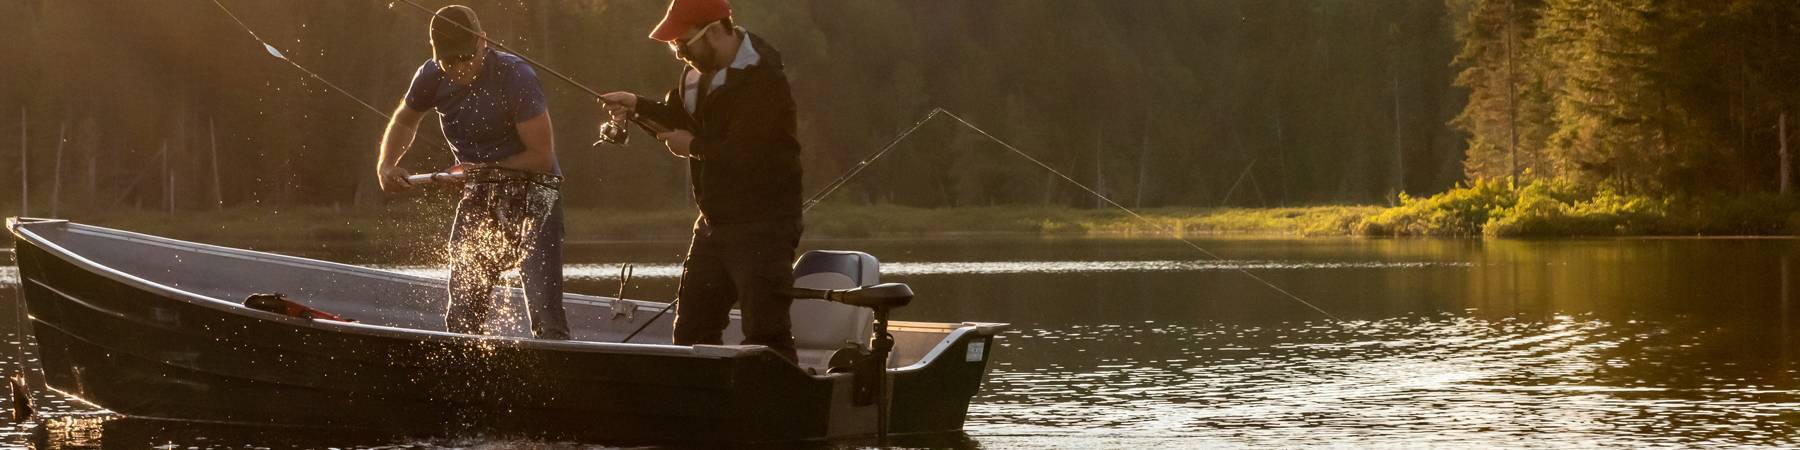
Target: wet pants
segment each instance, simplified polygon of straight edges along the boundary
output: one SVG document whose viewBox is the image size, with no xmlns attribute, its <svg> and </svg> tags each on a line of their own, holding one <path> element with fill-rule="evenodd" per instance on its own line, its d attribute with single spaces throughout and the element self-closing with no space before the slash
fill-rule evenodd
<svg viewBox="0 0 1800 450">
<path fill-rule="evenodd" d="M 569 333 L 563 305 L 562 248 L 564 233 L 562 205 L 554 189 L 523 181 L 473 182 L 465 184 L 450 237 L 450 302 L 446 316 L 446 329 L 453 333 L 483 334 L 500 296 L 495 290 L 503 273 L 519 267 L 533 334 L 538 339 L 569 339 Z"/>
</svg>

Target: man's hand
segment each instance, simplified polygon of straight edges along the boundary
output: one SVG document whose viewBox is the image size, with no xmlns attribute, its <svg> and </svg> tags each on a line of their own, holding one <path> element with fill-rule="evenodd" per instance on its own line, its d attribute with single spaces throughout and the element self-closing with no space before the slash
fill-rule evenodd
<svg viewBox="0 0 1800 450">
<path fill-rule="evenodd" d="M 377 174 L 381 189 L 386 192 L 391 193 L 397 193 L 407 191 L 413 186 L 406 179 L 410 174 L 406 169 L 396 166 L 384 166 L 378 168 Z"/>
<path fill-rule="evenodd" d="M 657 139 L 663 141 L 671 153 L 678 157 L 687 158 L 691 157 L 690 146 L 694 137 L 691 133 L 685 130 L 675 130 L 658 134 Z"/>
<path fill-rule="evenodd" d="M 635 110 L 637 95 L 631 92 L 620 91 L 604 94 L 602 95 L 600 99 L 611 120 L 611 121 L 622 122 L 629 120 Z"/>
<path fill-rule="evenodd" d="M 376 173 L 380 187 L 383 191 L 391 193 L 403 192 L 412 186 L 405 179 L 409 174 L 406 170 L 399 168 L 399 162 L 413 142 L 418 124 L 425 115 L 426 111 L 412 109 L 403 100 L 396 107 L 384 131 L 376 166 Z"/>
</svg>

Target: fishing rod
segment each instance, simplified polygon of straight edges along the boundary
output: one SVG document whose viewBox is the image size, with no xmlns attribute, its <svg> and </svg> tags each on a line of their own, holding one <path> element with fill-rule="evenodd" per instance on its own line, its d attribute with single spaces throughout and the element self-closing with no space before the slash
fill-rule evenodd
<svg viewBox="0 0 1800 450">
<path fill-rule="evenodd" d="M 844 186 L 851 179 L 871 164 L 889 153 L 898 143 L 911 135 L 925 123 L 940 115 L 953 119 L 958 123 L 1049 172 L 1141 222 L 1159 229 L 1159 224 L 1090 187 L 970 122 L 962 117 L 941 107 L 934 109 L 908 129 L 875 153 L 856 164 L 846 173 L 810 197 L 803 205 L 803 213 L 815 206 L 827 196 Z M 1277 285 L 1241 267 L 1234 267 L 1235 271 L 1290 299 L 1334 320 L 1341 320 L 1339 317 Z M 1223 261 L 1221 256 L 1176 233 L 1175 239 L 1196 251 L 1214 260 Z"/>
<path fill-rule="evenodd" d="M 809 211 L 825 197 L 840 188 L 852 178 L 859 174 L 872 163 L 884 156 L 891 150 L 925 124 L 946 111 L 941 108 L 933 108 L 925 117 L 915 122 L 909 129 L 897 136 L 876 152 L 860 161 L 844 174 L 821 189 L 803 203 L 802 210 L 803 214 Z"/>
<path fill-rule="evenodd" d="M 459 171 L 442 171 L 426 174 L 419 174 L 407 176 L 405 179 L 408 184 L 415 185 L 420 185 L 438 183 L 461 183 L 467 175 Z"/>
<path fill-rule="evenodd" d="M 605 98 L 603 94 L 562 72 L 548 66 L 525 54 L 514 49 L 502 42 L 489 37 L 484 33 L 447 18 L 433 10 L 423 6 L 412 0 L 397 0 L 387 3 L 390 9 L 397 3 L 404 3 L 417 10 L 436 18 L 441 18 L 448 23 L 503 51 L 518 57 L 527 63 L 537 68 L 550 73 L 562 81 L 583 91 L 604 104 L 613 104 L 617 103 Z M 600 137 L 589 146 L 597 146 L 603 142 L 623 146 L 629 142 L 629 132 L 624 124 L 617 121 L 609 121 L 599 126 Z M 629 119 L 647 131 L 655 133 L 654 128 L 635 118 Z"/>
<path fill-rule="evenodd" d="M 441 15 L 434 11 L 419 4 L 412 0 L 396 0 L 434 17 L 444 19 L 444 23 L 449 23 L 489 44 L 520 58 L 529 64 L 550 73 L 565 82 L 587 93 L 596 99 L 606 103 L 612 103 L 605 100 L 602 93 L 589 87 L 569 76 L 548 66 L 525 54 L 515 50 L 499 41 L 488 37 L 482 32 L 473 29 Z M 387 4 L 391 10 L 395 2 L 391 1 Z"/>
<path fill-rule="evenodd" d="M 36 413 L 35 400 L 27 374 L 28 367 L 27 348 L 30 329 L 24 290 L 25 282 L 20 282 L 18 286 L 14 303 L 15 325 L 14 336 L 17 340 L 15 361 L 16 371 L 7 378 L 11 403 L 11 418 L 14 423 L 22 422 L 32 417 Z M 20 259 L 15 252 L 14 256 L 15 266 Z"/>
<path fill-rule="evenodd" d="M 555 69 L 550 67 L 523 53 L 516 50 L 497 40 L 490 38 L 483 33 L 448 18 L 411 0 L 398 0 L 387 3 L 390 8 L 397 2 L 405 4 L 432 17 L 441 19 L 493 46 L 516 56 L 530 65 L 550 73 L 562 81 L 579 89 L 605 104 L 613 104 L 598 91 Z M 603 142 L 623 145 L 627 142 L 629 133 L 621 123 L 608 122 L 600 127 L 601 137 L 591 145 L 597 145 Z M 624 343 L 629 341 L 670 310 L 680 301 L 677 297 L 643 324 L 619 342 Z M 629 278 L 622 278 L 620 295 L 615 301 L 624 302 L 623 285 Z M 653 128 L 640 121 L 633 119 L 639 126 L 649 130 Z"/>
<path fill-rule="evenodd" d="M 809 211 L 827 196 L 841 188 L 870 165 L 884 156 L 925 124 L 941 114 L 954 119 L 963 126 L 969 128 L 1013 153 L 1029 161 L 1139 221 L 1154 226 L 1158 224 L 1134 210 L 1119 203 L 968 121 L 962 117 L 942 108 L 936 108 L 875 153 L 861 161 L 847 172 L 805 201 L 802 212 Z M 445 18 L 445 22 L 452 24 L 495 47 L 519 57 L 531 65 L 551 73 L 565 82 L 589 94 L 600 101 L 608 103 L 599 92 L 560 72 L 506 45 L 464 25 Z M 390 116 L 285 56 L 255 33 L 218 0 L 213 1 L 256 40 L 263 44 L 270 54 L 286 62 L 385 118 Z M 1284 296 L 1332 319 L 1339 319 L 1337 316 L 1275 284 L 1242 268 L 1233 269 Z M 1178 241 L 1206 256 L 1215 260 L 1224 259 L 1185 237 L 1175 236 Z M 439 19 L 443 16 L 411 0 L 395 0 Z M 438 173 L 409 177 L 409 182 L 416 177 L 422 181 L 443 181 L 439 177 L 448 174 Z M 653 322 L 670 308 L 665 308 L 649 320 Z"/>
</svg>

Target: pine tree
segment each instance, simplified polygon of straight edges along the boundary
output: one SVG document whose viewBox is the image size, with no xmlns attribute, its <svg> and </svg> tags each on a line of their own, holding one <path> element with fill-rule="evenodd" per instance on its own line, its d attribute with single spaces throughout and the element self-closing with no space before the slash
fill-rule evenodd
<svg viewBox="0 0 1800 450">
<path fill-rule="evenodd" d="M 1627 190 L 1659 189 L 1659 163 L 1667 162 L 1671 147 L 1664 128 L 1666 97 L 1658 84 L 1659 68 L 1654 65 L 1659 48 L 1650 19 L 1658 11 L 1651 0 L 1550 0 L 1546 6 L 1539 38 L 1547 49 L 1549 70 L 1558 81 L 1554 117 L 1557 128 L 1551 139 L 1549 161 L 1557 175 L 1591 182 L 1610 181 Z"/>
<path fill-rule="evenodd" d="M 1543 54 L 1533 38 L 1543 6 L 1542 0 L 1450 0 L 1450 10 L 1459 16 L 1455 34 L 1463 46 L 1454 63 L 1462 68 L 1454 84 L 1469 90 L 1468 104 L 1451 123 L 1470 137 L 1464 171 L 1470 179 L 1502 179 L 1518 175 L 1526 178 L 1544 175 L 1541 156 L 1550 130 L 1548 126 L 1549 99 L 1543 74 Z"/>
</svg>

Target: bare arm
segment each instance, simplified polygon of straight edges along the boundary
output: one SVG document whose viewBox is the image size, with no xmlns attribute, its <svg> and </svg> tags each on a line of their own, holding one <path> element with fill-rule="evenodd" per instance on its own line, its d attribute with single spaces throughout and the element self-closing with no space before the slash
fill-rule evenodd
<svg viewBox="0 0 1800 450">
<path fill-rule="evenodd" d="M 404 179 L 408 174 L 406 170 L 399 167 L 399 162 L 414 141 L 418 125 L 427 112 L 410 109 L 403 100 L 395 110 L 385 130 L 380 149 L 376 172 L 383 190 L 389 192 L 400 192 L 411 186 Z"/>
<path fill-rule="evenodd" d="M 545 112 L 515 125 L 519 136 L 525 147 L 524 151 L 506 158 L 498 163 L 501 167 L 548 174 L 554 171 L 555 160 L 553 130 L 552 123 L 549 112 Z"/>
</svg>

